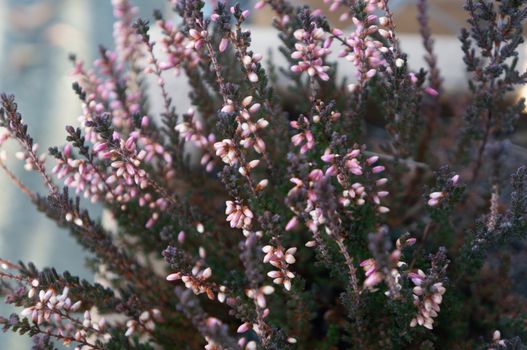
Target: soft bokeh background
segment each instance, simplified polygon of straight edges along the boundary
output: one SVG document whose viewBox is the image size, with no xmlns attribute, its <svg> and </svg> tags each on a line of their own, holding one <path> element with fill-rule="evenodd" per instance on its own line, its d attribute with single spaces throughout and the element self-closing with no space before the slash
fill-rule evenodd
<svg viewBox="0 0 527 350">
<path fill-rule="evenodd" d="M 75 124 L 80 111 L 78 101 L 71 89 L 69 53 L 73 51 L 88 62 L 94 59 L 98 44 L 112 45 L 113 14 L 110 0 L 50 0 L 40 1 L 18 0 L 0 0 L 0 90 L 15 94 L 23 117 L 30 126 L 30 131 L 43 150 L 52 145 L 61 144 L 65 141 L 64 124 Z M 66 270 L 91 280 L 93 275 L 84 267 L 85 254 L 65 231 L 58 228 L 35 210 L 29 201 L 1 173 L 0 183 L 0 256 L 13 261 L 33 261 L 38 267 L 53 266 L 59 271 Z M 14 350 L 31 348 L 31 341 L 11 333 L 0 333 L 0 349 Z M 35 189 L 42 188 L 38 177 L 23 170 L 20 161 L 12 160 L 8 163 L 28 186 Z M 166 8 L 166 0 L 145 0 L 136 2 L 144 16 L 150 16 L 154 8 Z M 5 315 L 13 311 L 1 302 L 0 313 Z"/>
<path fill-rule="evenodd" d="M 71 81 L 68 75 L 71 67 L 67 57 L 70 51 L 89 62 L 95 58 L 98 43 L 112 48 L 113 13 L 110 0 L 0 0 L 0 90 L 15 94 L 25 121 L 30 125 L 30 131 L 43 150 L 50 146 L 63 144 L 65 137 L 64 124 L 75 124 L 80 110 L 78 101 L 71 89 Z M 15 261 L 33 261 L 38 267 L 53 266 L 59 271 L 69 270 L 73 274 L 92 280 L 93 276 L 84 266 L 85 254 L 65 232 L 57 228 L 36 211 L 29 202 L 4 175 L 0 173 L 0 257 Z M 455 37 L 463 23 L 464 14 L 461 10 L 461 0 L 430 0 L 432 20 L 431 25 L 435 34 L 444 35 L 438 40 L 439 66 L 446 67 L 444 73 L 451 88 L 464 88 L 463 68 L 459 50 Z M 396 13 L 397 25 L 404 34 L 403 46 L 410 54 L 411 61 L 416 65 L 422 64 L 420 40 L 416 33 L 417 28 L 415 0 L 390 0 L 391 6 Z M 272 13 L 265 10 L 253 15 L 252 23 L 260 28 L 253 33 L 257 52 L 267 53 L 267 46 L 276 43 L 268 40 Z M 17 335 L 0 333 L 0 349 L 30 349 L 31 341 Z M 168 9 L 167 0 L 135 0 L 135 4 L 139 7 L 143 17 L 150 19 L 154 8 Z M 10 167 L 33 189 L 42 189 L 38 176 L 24 172 L 20 162 L 9 160 Z M 308 4 L 327 9 L 321 0 L 305 0 Z M 0 313 L 5 315 L 13 310 L 0 303 Z"/>
</svg>

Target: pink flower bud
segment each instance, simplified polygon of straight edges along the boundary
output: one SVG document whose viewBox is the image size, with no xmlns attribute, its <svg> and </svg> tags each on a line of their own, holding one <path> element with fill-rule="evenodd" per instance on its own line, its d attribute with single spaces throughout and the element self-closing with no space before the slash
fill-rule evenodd
<svg viewBox="0 0 527 350">
<path fill-rule="evenodd" d="M 298 223 L 298 218 L 299 217 L 295 216 L 290 219 L 285 228 L 286 231 L 289 231 L 297 227 L 299 222 Z"/>
<path fill-rule="evenodd" d="M 71 144 L 66 144 L 63 151 L 65 157 L 67 158 L 71 157 L 72 148 Z"/>
<path fill-rule="evenodd" d="M 377 166 L 372 168 L 372 172 L 375 174 L 382 172 L 386 169 L 385 168 L 384 166 Z"/>
<path fill-rule="evenodd" d="M 431 87 L 426 87 L 424 90 L 427 94 L 433 97 L 437 97 L 439 95 L 438 91 L 437 91 Z"/>
<path fill-rule="evenodd" d="M 373 78 L 376 74 L 377 73 L 376 69 L 370 69 L 366 74 L 367 77 L 369 78 Z"/>
<path fill-rule="evenodd" d="M 183 244 L 185 240 L 185 236 L 186 236 L 184 231 L 180 231 L 177 238 L 179 243 L 182 244 Z"/>
<path fill-rule="evenodd" d="M 260 0 L 262 1 L 258 1 L 255 5 L 254 8 L 257 10 L 262 9 L 266 4 L 264 0 Z"/>
<path fill-rule="evenodd" d="M 93 146 L 93 151 L 97 153 L 103 151 L 107 148 L 107 144 L 105 143 L 98 143 Z"/>
<path fill-rule="evenodd" d="M 226 38 L 222 38 L 219 45 L 219 50 L 220 52 L 224 52 L 227 48 L 229 43 L 229 40 Z"/>
<path fill-rule="evenodd" d="M 259 81 L 258 75 L 254 72 L 250 72 L 248 75 L 248 79 L 253 83 L 255 83 Z"/>
<path fill-rule="evenodd" d="M 337 28 L 335 28 L 332 30 L 332 34 L 336 36 L 341 36 L 343 33 L 343 31 Z"/>
<path fill-rule="evenodd" d="M 237 330 L 237 333 L 244 333 L 248 331 L 248 330 L 252 328 L 252 325 L 250 323 L 246 322 L 239 326 Z"/>
<path fill-rule="evenodd" d="M 378 156 L 371 156 L 373 157 L 369 157 L 367 160 L 368 165 L 371 165 L 377 162 L 379 158 Z"/>
<path fill-rule="evenodd" d="M 143 116 L 141 120 L 141 127 L 145 128 L 149 126 L 150 122 L 149 117 L 147 116 Z"/>
<path fill-rule="evenodd" d="M 175 281 L 181 279 L 181 274 L 179 273 L 175 273 L 171 274 L 166 277 L 167 281 Z"/>
</svg>

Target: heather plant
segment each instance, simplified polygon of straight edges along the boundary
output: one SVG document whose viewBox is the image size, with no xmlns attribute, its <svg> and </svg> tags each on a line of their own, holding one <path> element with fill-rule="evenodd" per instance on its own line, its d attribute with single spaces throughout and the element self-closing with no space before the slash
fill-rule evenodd
<svg viewBox="0 0 527 350">
<path fill-rule="evenodd" d="M 515 265 L 511 255 L 525 248 L 523 241 L 527 232 L 527 168 L 511 156 L 511 134 L 525 107 L 523 100 L 513 101 L 515 88 L 526 83 L 527 76 L 518 65 L 527 0 L 466 0 L 467 26 L 460 35 L 467 73 L 468 97 L 465 102 L 452 101 L 443 89 L 427 15 L 427 0 L 418 1 L 418 17 L 428 66 L 412 71 L 400 45 L 388 0 L 328 0 L 329 8 L 353 23 L 348 33 L 327 22 L 321 10 L 294 6 L 283 0 L 260 0 L 255 8 L 271 7 L 275 14 L 273 22 L 287 66 L 278 66 L 251 49 L 251 35 L 246 22 L 251 13 L 237 5 L 219 1 L 210 15 L 203 14 L 203 0 L 174 0 L 175 22 L 157 10 L 150 20 L 138 18 L 137 10 L 126 0 L 113 0 L 115 16 L 115 48 L 102 47 L 92 68 L 72 54 L 74 89 L 83 107 L 77 124 L 66 127 L 66 142 L 42 154 L 23 120 L 13 96 L 1 94 L 1 143 L 16 142 L 25 169 L 40 176 L 48 192 L 38 193 L 24 185 L 9 168 L 3 151 L 0 167 L 41 212 L 71 233 L 90 256 L 88 262 L 99 282 L 91 282 L 51 268 L 2 260 L 0 292 L 20 311 L 0 320 L 2 328 L 33 337 L 33 349 L 55 349 L 54 343 L 72 344 L 77 349 L 446 349 L 524 349 L 527 338 L 527 299 L 513 273 L 525 267 Z M 171 74 L 188 78 L 192 110 L 178 109 L 179 91 L 172 91 L 165 82 Z M 101 207 L 110 219 L 103 220 L 86 209 L 89 201 Z M 356 75 L 342 78 L 336 67 L 350 66 Z M 372 118 L 372 113 L 383 117 L 382 131 Z"/>
</svg>

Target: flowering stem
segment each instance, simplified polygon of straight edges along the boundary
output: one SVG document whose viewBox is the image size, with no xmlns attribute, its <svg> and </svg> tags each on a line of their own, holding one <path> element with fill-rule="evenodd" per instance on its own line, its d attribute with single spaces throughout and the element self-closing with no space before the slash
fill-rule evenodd
<svg viewBox="0 0 527 350">
<path fill-rule="evenodd" d="M 49 336 L 62 340 L 67 343 L 72 342 L 76 342 L 91 349 L 98 350 L 104 350 L 104 348 L 102 347 L 96 346 L 96 345 L 83 340 L 77 340 L 72 337 L 64 336 L 59 333 L 55 333 L 50 331 L 51 330 L 45 330 L 41 329 L 38 325 L 35 325 L 36 328 L 40 333 L 49 335 Z"/>
<path fill-rule="evenodd" d="M 162 76 L 162 71 L 159 65 L 159 61 L 154 53 L 154 44 L 149 41 L 149 35 L 143 35 L 143 40 L 147 48 L 148 53 L 152 62 L 151 62 L 154 67 L 153 72 L 157 78 L 157 83 L 161 90 L 161 94 L 163 99 L 165 112 L 167 116 L 171 114 L 170 108 L 171 106 L 171 101 L 166 90 L 165 82 Z"/>
<path fill-rule="evenodd" d="M 268 98 L 263 95 L 258 86 L 258 83 L 250 81 L 251 87 L 258 97 L 262 98 L 263 104 L 265 108 L 269 113 L 273 113 L 273 108 Z M 236 40 L 232 40 L 233 45 L 238 53 L 238 58 L 239 62 L 243 65 L 243 57 L 245 56 L 245 52 L 243 52 L 241 47 L 238 44 Z M 266 163 L 269 169 L 273 169 L 272 164 L 266 150 L 262 150 L 262 157 Z M 259 133 L 253 133 L 254 137 L 259 137 Z M 238 31 L 241 32 L 241 28 L 238 24 Z"/>
<path fill-rule="evenodd" d="M 24 149 L 40 174 L 52 194 L 57 194 L 58 189 L 49 176 L 46 171 L 44 163 L 38 157 L 33 150 L 33 141 L 27 131 L 27 126 L 23 124 L 21 115 L 18 113 L 16 104 L 14 100 L 14 96 L 9 96 L 3 93 L 1 96 L 2 101 L 2 105 L 6 115 L 8 130 Z"/>
<path fill-rule="evenodd" d="M 476 161 L 472 176 L 472 183 L 476 182 L 481 167 L 483 162 L 483 157 L 486 145 L 488 141 L 490 133 L 492 116 L 492 101 L 488 109 L 487 117 L 484 135 L 483 139 L 478 150 L 477 160 Z"/>
<path fill-rule="evenodd" d="M 29 190 L 16 176 L 15 174 L 10 171 L 4 163 L 4 162 L 0 160 L 0 166 L 9 178 L 9 179 L 13 181 L 18 188 L 34 203 L 36 199 L 36 195 Z"/>
<path fill-rule="evenodd" d="M 353 260 L 350 255 L 344 243 L 344 239 L 339 237 L 335 240 L 339 248 L 340 253 L 344 257 L 345 261 L 347 267 L 350 280 L 351 287 L 355 294 L 355 298 L 354 302 L 357 304 L 359 302 L 360 292 L 359 284 L 357 278 L 356 268 L 354 267 Z"/>
<path fill-rule="evenodd" d="M 6 278 L 7 279 L 15 280 L 21 282 L 25 281 L 26 279 L 20 276 L 5 272 L 1 271 L 0 272 L 0 279 Z"/>
<path fill-rule="evenodd" d="M 431 231 L 432 226 L 432 222 L 430 222 L 425 226 L 423 236 L 415 250 L 415 252 L 412 260 L 409 266 L 408 270 L 410 271 L 412 270 L 417 258 L 420 254 L 423 249 L 427 239 Z"/>
<path fill-rule="evenodd" d="M 211 60 L 214 71 L 215 71 L 217 82 L 220 88 L 219 92 L 222 97 L 224 104 L 228 104 L 228 100 L 227 97 L 225 93 L 227 91 L 226 88 L 224 80 L 221 73 L 221 67 L 218 61 L 217 60 L 217 56 L 215 51 L 209 39 L 205 37 L 205 44 Z"/>
<path fill-rule="evenodd" d="M 394 156 L 375 152 L 369 151 L 364 151 L 363 153 L 368 156 L 378 156 L 379 158 L 380 159 L 393 162 L 403 163 L 411 167 L 419 168 L 424 169 L 430 169 L 430 165 L 426 163 L 421 162 L 411 159 L 404 159 L 398 158 Z"/>
</svg>

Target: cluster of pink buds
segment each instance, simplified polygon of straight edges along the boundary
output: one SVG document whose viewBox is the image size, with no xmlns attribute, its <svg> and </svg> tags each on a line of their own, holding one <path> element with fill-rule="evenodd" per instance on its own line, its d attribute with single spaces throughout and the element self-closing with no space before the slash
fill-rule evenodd
<svg viewBox="0 0 527 350">
<path fill-rule="evenodd" d="M 128 185 L 138 185 L 141 189 L 145 189 L 148 185 L 147 175 L 145 171 L 139 167 L 143 158 L 146 153 L 143 153 L 137 157 L 131 158 L 131 161 L 125 160 L 116 160 L 111 163 L 111 166 L 114 170 L 111 176 L 107 179 L 107 183 L 111 184 L 121 179 Z"/>
<path fill-rule="evenodd" d="M 133 319 L 127 320 L 126 324 L 127 329 L 124 335 L 128 337 L 138 333 L 141 334 L 150 332 L 155 331 L 156 323 L 163 322 L 163 318 L 159 309 L 153 309 L 142 312 L 137 320 Z"/>
<path fill-rule="evenodd" d="M 410 326 L 415 327 L 418 325 L 429 329 L 433 329 L 434 318 L 437 317 L 444 294 L 446 290 L 444 287 L 442 282 L 439 282 L 429 285 L 425 283 L 427 276 L 422 270 L 418 270 L 417 273 L 410 273 L 409 276 L 415 286 L 413 289 L 413 294 L 414 304 L 418 310 L 417 316 L 411 320 Z"/>
<path fill-rule="evenodd" d="M 131 59 L 135 59 L 140 58 L 139 53 L 141 52 L 139 48 L 141 40 L 136 30 L 133 26 L 133 22 L 137 17 L 139 13 L 138 8 L 131 5 L 128 0 L 112 0 L 113 10 L 115 16 L 117 20 L 114 25 L 114 39 L 116 44 L 117 50 L 121 56 L 120 59 L 121 62 L 126 62 Z"/>
<path fill-rule="evenodd" d="M 239 137 L 239 145 L 246 149 L 253 148 L 256 153 L 264 153 L 266 148 L 265 142 L 259 135 L 261 130 L 267 127 L 268 123 L 266 119 L 261 118 L 254 122 L 251 119 L 251 115 L 258 113 L 261 107 L 260 103 L 255 103 L 252 96 L 247 96 L 242 101 L 239 107 L 231 100 L 227 100 L 221 110 L 224 113 L 234 113 L 237 124 L 236 132 Z M 229 165 L 240 164 L 239 171 L 242 176 L 249 178 L 251 171 L 259 165 L 260 160 L 256 159 L 245 162 L 240 159 L 242 151 L 232 139 L 225 139 L 214 144 L 216 155 L 222 159 L 222 161 Z M 231 223 L 231 227 L 243 228 L 245 229 L 249 228 L 252 212 L 247 208 L 242 208 L 240 204 L 229 201 L 227 204 L 227 209 L 228 219 Z M 266 187 L 268 183 L 268 179 L 263 179 L 255 186 L 254 190 L 258 191 Z"/>
<path fill-rule="evenodd" d="M 232 228 L 246 229 L 250 229 L 252 221 L 254 216 L 252 212 L 249 207 L 237 201 L 227 201 L 225 214 L 227 215 L 227 220 Z"/>
<path fill-rule="evenodd" d="M 374 258 L 370 258 L 361 262 L 360 265 L 364 270 L 366 278 L 364 282 L 364 287 L 369 289 L 373 289 L 373 288 L 384 280 L 384 276 L 382 272 L 380 272 Z"/>
<path fill-rule="evenodd" d="M 96 169 L 91 163 L 84 159 L 76 159 L 72 157 L 72 148 L 71 144 L 66 144 L 63 150 L 63 159 L 59 159 L 52 170 L 52 173 L 56 174 L 58 179 L 64 179 L 64 183 L 66 186 L 75 188 L 76 194 L 83 193 L 85 198 L 89 198 L 92 202 L 96 202 L 102 197 L 110 201 L 113 199 L 112 191 L 106 191 L 105 181 L 106 179 L 102 177 L 104 175 Z"/>
<path fill-rule="evenodd" d="M 439 192 L 434 192 L 430 193 L 428 203 L 429 206 L 434 207 L 438 206 L 442 200 L 445 196 L 445 192 L 441 191 L 437 191 Z"/>
<path fill-rule="evenodd" d="M 304 211 L 309 214 L 312 219 L 306 223 L 309 229 L 313 232 L 318 232 L 318 226 L 324 224 L 325 220 L 316 206 L 317 196 L 314 189 L 316 183 L 322 179 L 324 175 L 323 171 L 319 169 L 315 169 L 310 172 L 306 184 L 302 179 L 294 177 L 290 180 L 295 186 L 288 192 L 288 196 L 295 196 L 300 191 L 304 189 L 307 190 L 307 199 Z M 287 225 L 290 230 L 297 225 L 298 217 L 294 216 Z M 316 246 L 314 241 L 308 241 L 305 246 L 312 247 Z M 296 215 L 301 214 L 296 212 L 294 208 L 291 208 Z"/>
<path fill-rule="evenodd" d="M 38 300 L 35 305 L 25 308 L 21 313 L 22 316 L 29 316 L 33 323 L 38 324 L 51 321 L 51 317 L 53 316 L 55 321 L 60 322 L 62 318 L 60 315 L 60 311 L 69 312 L 75 312 L 81 307 L 81 301 L 72 302 L 68 295 L 70 289 L 66 287 L 60 295 L 56 293 L 53 289 L 41 290 L 36 294 L 36 287 L 38 287 L 38 280 L 32 280 L 32 287 L 28 293 L 28 297 L 31 299 L 37 295 L 38 296 Z"/>
<path fill-rule="evenodd" d="M 360 182 L 355 182 L 352 176 L 359 176 L 363 175 L 367 172 L 373 175 L 378 175 L 384 171 L 385 167 L 381 165 L 376 165 L 379 158 L 378 156 L 372 156 L 365 158 L 361 149 L 356 148 L 343 155 L 333 153 L 328 149 L 321 158 L 326 163 L 330 164 L 325 173 L 326 176 L 336 176 L 339 183 L 343 188 L 342 194 L 339 200 L 345 208 L 353 203 L 360 206 L 364 205 L 369 198 L 376 207 L 378 212 L 382 214 L 389 212 L 389 208 L 382 205 L 381 199 L 389 195 L 389 192 L 377 188 L 387 184 L 387 178 L 381 178 L 376 180 L 368 186 Z"/>
<path fill-rule="evenodd" d="M 294 36 L 297 41 L 295 45 L 295 50 L 291 55 L 292 58 L 300 61 L 291 67 L 291 71 L 298 73 L 307 72 L 310 77 L 314 77 L 318 76 L 321 80 L 325 81 L 329 80 L 329 75 L 326 73 L 330 67 L 326 65 L 324 61 L 326 56 L 330 53 L 331 38 L 325 39 L 324 36 L 324 30 L 315 26 L 309 32 L 304 29 L 299 29 L 294 32 Z"/>
<path fill-rule="evenodd" d="M 294 256 L 298 248 L 292 247 L 286 250 L 282 246 L 274 247 L 270 245 L 262 247 L 262 250 L 265 254 L 263 262 L 268 263 L 278 269 L 268 272 L 268 276 L 273 279 L 274 284 L 282 284 L 288 292 L 291 288 L 291 280 L 295 277 L 294 273 L 289 270 L 289 265 L 293 264 L 297 261 Z"/>
<path fill-rule="evenodd" d="M 87 121 L 92 121 L 95 115 L 99 115 L 107 111 L 111 112 L 113 122 L 116 127 L 128 129 L 131 127 L 131 116 L 140 111 L 140 105 L 142 98 L 142 93 L 131 77 L 119 78 L 120 71 L 125 69 L 123 60 L 128 58 L 132 60 L 141 55 L 140 48 L 131 44 L 128 48 L 120 47 L 123 51 L 118 51 L 123 54 L 120 61 L 118 58 L 118 54 L 107 50 L 101 53 L 102 57 L 96 60 L 94 64 L 98 67 L 101 74 L 97 74 L 95 69 L 86 70 L 82 61 L 76 61 L 74 70 L 72 74 L 86 95 L 85 101 L 82 105 L 82 114 L 79 119 L 81 125 L 85 125 Z M 86 127 L 85 130 L 86 139 L 94 143 L 99 141 L 96 133 L 90 127 Z M 117 85 L 126 85 L 127 88 L 126 99 L 122 101 L 122 96 L 117 95 Z M 134 32 L 134 40 L 136 40 L 135 28 L 131 28 Z M 130 39 L 122 38 L 123 43 Z"/>
<path fill-rule="evenodd" d="M 166 61 L 160 62 L 159 66 L 161 70 L 167 70 L 174 69 L 175 75 L 179 75 L 181 71 L 181 66 L 184 64 L 188 64 L 191 69 L 199 63 L 199 57 L 193 49 L 193 45 L 189 45 L 186 36 L 181 32 L 175 29 L 174 24 L 170 22 L 162 19 L 157 21 L 157 25 L 160 27 L 163 35 L 159 42 L 162 50 L 164 52 Z"/>
<path fill-rule="evenodd" d="M 315 146 L 315 142 L 314 137 L 310 129 L 310 125 L 309 121 L 305 116 L 301 116 L 297 121 L 291 121 L 290 123 L 291 127 L 297 130 L 300 130 L 300 132 L 291 137 L 291 142 L 296 146 L 300 146 L 300 153 L 305 154 Z"/>
<path fill-rule="evenodd" d="M 141 146 L 141 150 L 145 152 L 144 161 L 148 163 L 153 163 L 156 161 L 161 164 L 166 168 L 170 168 L 173 160 L 171 154 L 167 151 L 163 145 L 155 141 L 150 137 L 139 131 L 135 131 L 130 133 L 130 137 L 136 138 L 138 140 L 137 144 Z M 150 123 L 150 118 L 144 115 L 141 122 L 142 127 L 147 127 Z"/>
<path fill-rule="evenodd" d="M 104 102 L 108 99 L 112 92 L 102 88 L 104 81 L 96 75 L 93 70 L 87 71 L 85 70 L 83 61 L 79 61 L 75 63 L 75 67 L 72 75 L 82 88 L 86 95 L 86 102 L 82 103 L 82 113 L 78 118 L 79 123 L 85 126 L 87 121 L 92 121 L 94 116 L 104 113 L 106 109 Z M 90 127 L 85 127 L 84 130 L 86 139 L 91 142 L 94 143 L 98 141 L 98 134 Z"/>
<path fill-rule="evenodd" d="M 163 155 L 162 159 L 166 158 L 164 149 L 157 148 L 153 143 L 149 151 L 142 149 L 138 152 L 137 145 L 140 134 L 133 131 L 125 141 L 118 135 L 114 135 L 114 140 L 118 140 L 120 144 L 120 149 L 106 151 L 107 147 L 105 143 L 99 143 L 94 146 L 94 151 L 100 151 L 103 158 L 109 158 L 113 160 L 111 164 L 112 172 L 105 182 L 113 188 L 113 192 L 118 202 L 125 204 L 134 198 L 138 198 L 140 206 L 148 206 L 152 211 L 151 217 L 146 224 L 147 228 L 152 227 L 158 219 L 160 214 L 168 207 L 168 201 L 164 198 L 155 198 L 149 193 L 145 193 L 141 191 L 150 185 L 148 177 L 145 170 L 140 167 L 147 159 L 151 159 L 157 154 Z M 120 153 L 127 155 L 123 158 Z"/>
<path fill-rule="evenodd" d="M 436 207 L 440 205 L 447 196 L 449 192 L 443 191 L 437 191 L 429 194 L 429 199 L 427 203 L 428 205 L 432 207 Z M 455 175 L 449 180 L 449 185 L 455 186 L 458 184 L 459 180 L 459 175 Z"/>
<path fill-rule="evenodd" d="M 236 120 L 238 124 L 236 133 L 241 137 L 239 144 L 245 148 L 253 148 L 258 153 L 262 153 L 265 151 L 266 147 L 264 140 L 258 136 L 259 132 L 267 127 L 269 123 L 266 119 L 262 118 L 259 119 L 255 122 L 251 120 L 251 115 L 258 113 L 261 108 L 261 103 L 255 103 L 253 96 L 247 96 L 242 100 L 240 108 L 237 108 L 232 100 L 228 100 L 226 104 L 223 106 L 221 111 L 227 113 L 236 113 Z"/>
<path fill-rule="evenodd" d="M 131 125 L 132 116 L 140 111 L 140 105 L 142 97 L 141 91 L 137 88 L 134 92 L 132 88 L 126 95 L 126 99 L 122 100 L 118 92 L 118 86 L 124 84 L 128 85 L 128 81 L 120 81 L 117 75 L 119 68 L 119 62 L 117 53 L 107 50 L 102 53 L 102 58 L 95 60 L 94 64 L 106 78 L 106 80 L 99 80 L 99 84 L 95 87 L 97 91 L 98 98 L 98 102 L 109 106 L 108 110 L 111 111 L 113 125 L 118 128 L 129 129 Z M 88 116 L 88 120 L 92 119 L 93 114 Z M 130 77 L 125 78 L 130 80 Z"/>
<path fill-rule="evenodd" d="M 119 133 L 114 132 L 113 139 L 119 146 L 112 148 L 95 133 L 90 133 L 94 143 L 92 151 L 99 159 L 108 159 L 112 160 L 110 168 L 100 170 L 92 160 L 74 158 L 72 151 L 72 146 L 68 143 L 64 148 L 62 153 L 63 157 L 59 159 L 52 171 L 60 179 L 64 179 L 64 184 L 75 189 L 77 194 L 82 193 L 93 202 L 101 200 L 120 203 L 123 210 L 126 209 L 126 204 L 132 200 L 138 199 L 140 206 L 147 206 L 152 209 L 152 214 L 145 226 L 150 227 L 155 224 L 161 212 L 167 208 L 168 202 L 163 198 L 155 198 L 149 193 L 142 191 L 150 185 L 145 170 L 140 167 L 145 163 L 155 166 L 164 167 L 167 179 L 175 175 L 171 169 L 172 158 L 169 152 L 160 144 L 145 134 L 139 129 L 131 132 L 125 140 Z M 141 127 L 146 128 L 149 124 L 149 118 L 145 115 L 141 121 Z"/>
<path fill-rule="evenodd" d="M 32 171 L 36 169 L 38 167 L 35 163 L 34 159 L 28 152 L 20 151 L 15 154 L 16 158 L 24 161 L 24 169 L 28 171 Z M 38 158 L 37 161 L 41 163 L 45 161 L 46 157 L 46 153 L 42 153 Z M 39 146 L 39 145 L 35 143 L 32 147 L 32 153 L 35 154 L 37 153 Z"/>
<path fill-rule="evenodd" d="M 72 222 L 76 225 L 80 227 L 82 227 L 84 224 L 83 220 L 78 216 L 71 212 L 67 212 L 65 215 L 65 220 L 68 222 Z"/>
<path fill-rule="evenodd" d="M 246 55 L 242 58 L 242 62 L 247 72 L 247 76 L 249 80 L 253 83 L 257 83 L 259 80 L 259 78 L 256 72 L 257 64 L 262 60 L 262 56 L 259 54 L 253 54 L 250 56 L 251 55 Z"/>
<path fill-rule="evenodd" d="M 204 324 L 213 334 L 218 330 L 224 327 L 224 323 L 220 320 L 214 317 L 209 317 L 205 320 Z M 219 344 L 215 341 L 215 340 L 208 336 L 205 336 L 205 341 L 206 339 L 207 343 L 204 348 L 206 350 L 221 350 L 224 348 Z"/>
<path fill-rule="evenodd" d="M 78 342 L 87 343 L 89 338 L 91 341 L 94 337 L 99 340 L 108 341 L 111 339 L 111 334 L 108 333 L 98 334 L 97 333 L 105 332 L 106 328 L 106 320 L 103 316 L 96 321 L 92 319 L 91 313 L 89 311 L 85 311 L 83 317 L 82 325 L 83 327 L 75 332 L 74 339 Z M 65 345 L 69 345 L 66 342 Z"/>
<path fill-rule="evenodd" d="M 251 330 L 253 330 L 258 336 L 262 335 L 262 331 L 258 325 L 250 322 L 245 322 L 237 328 L 237 333 L 245 333 Z M 255 341 L 251 341 L 247 342 L 248 341 L 244 338 L 243 338 L 239 340 L 239 345 L 243 347 L 243 348 L 247 350 L 252 349 L 257 349 L 257 345 Z M 268 316 L 269 312 L 269 309 L 266 309 L 263 314 L 264 318 Z"/>
<path fill-rule="evenodd" d="M 275 291 L 274 287 L 267 285 L 261 287 L 257 289 L 250 289 L 246 290 L 246 296 L 254 300 L 260 308 L 265 309 L 267 304 L 266 301 L 265 296 L 267 295 L 271 295 Z"/>
<path fill-rule="evenodd" d="M 21 311 L 21 316 L 26 317 L 36 325 L 42 329 L 63 339 L 65 345 L 69 345 L 73 340 L 84 344 L 88 344 L 95 339 L 104 342 L 110 340 L 111 336 L 106 330 L 106 322 L 104 318 L 100 318 L 97 322 L 92 321 L 91 313 L 85 310 L 83 319 L 78 319 L 72 315 L 80 310 L 81 305 L 81 301 L 73 302 L 68 296 L 69 292 L 69 288 L 65 287 L 60 295 L 55 290 L 51 289 L 36 291 L 40 281 L 34 279 L 31 283 L 31 288 L 28 293 L 28 299 L 37 299 L 35 304 L 26 308 Z"/>
<path fill-rule="evenodd" d="M 342 39 L 345 43 L 343 49 L 340 55 L 353 63 L 358 70 L 357 74 L 362 83 L 364 83 L 376 75 L 379 67 L 385 65 L 386 63 L 383 57 L 383 53 L 389 50 L 382 42 L 373 38 L 374 34 L 378 34 L 385 38 L 392 38 L 393 34 L 389 29 L 383 29 L 389 26 L 389 17 L 378 17 L 375 13 L 378 7 L 384 9 L 384 1 L 369 0 L 364 10 L 365 12 L 364 20 L 361 20 L 356 17 L 351 18 L 356 29 L 346 38 L 341 30 L 333 29 L 333 35 Z M 350 90 L 354 90 L 356 85 L 351 83 Z"/>
<path fill-rule="evenodd" d="M 230 41 L 229 40 L 229 36 L 228 34 L 224 34 L 224 36 L 220 41 L 218 48 L 219 52 L 222 53 L 227 49 Z M 210 18 L 212 22 L 217 22 L 220 17 L 220 15 L 216 13 L 213 13 Z M 244 19 L 248 18 L 250 14 L 250 10 L 244 10 L 242 13 L 242 18 Z M 229 11 L 234 15 L 236 11 L 235 7 L 231 6 Z M 234 32 L 233 34 L 236 41 L 237 32 Z"/>
<path fill-rule="evenodd" d="M 245 333 L 251 330 L 253 330 L 256 334 L 260 336 L 262 332 L 260 328 L 257 324 L 249 323 L 251 322 L 247 322 L 239 326 L 237 330 L 238 333 Z M 241 348 L 245 350 L 257 350 L 258 348 L 257 343 L 253 340 L 247 341 L 247 338 L 241 338 L 238 343 Z M 293 344 L 297 343 L 297 339 L 293 337 L 288 337 L 287 340 L 288 343 Z M 264 318 L 268 316 L 270 310 L 266 309 L 263 314 Z"/>
<path fill-rule="evenodd" d="M 246 177 L 250 174 L 251 170 L 255 168 L 259 165 L 260 161 L 261 160 L 256 159 L 249 162 L 243 166 L 240 166 L 238 170 L 241 175 Z"/>
<path fill-rule="evenodd" d="M 330 12 L 334 12 L 342 6 L 345 6 L 345 0 L 324 0 L 325 5 L 326 4 L 330 4 L 329 9 Z M 339 18 L 340 21 L 345 21 L 349 19 L 349 13 L 347 12 L 345 12 L 341 14 Z"/>
<path fill-rule="evenodd" d="M 195 146 L 203 151 L 203 154 L 201 158 L 201 164 L 205 167 L 206 171 L 211 172 L 216 162 L 213 156 L 215 152 L 214 144 L 216 143 L 216 138 L 214 134 L 205 135 L 201 121 L 197 120 L 194 115 L 194 110 L 190 109 L 185 115 L 186 120 L 178 124 L 175 128 L 186 142 L 192 142 Z"/>
<path fill-rule="evenodd" d="M 415 238 L 406 238 L 403 243 L 399 238 L 396 243 L 396 248 L 390 253 L 388 262 L 389 266 L 385 269 L 381 269 L 374 258 L 370 258 L 363 261 L 360 264 L 364 271 L 366 277 L 363 286 L 371 291 L 376 291 L 375 287 L 382 282 L 386 281 L 390 288 L 385 294 L 388 296 L 392 296 L 392 292 L 397 293 L 402 287 L 400 283 L 401 274 L 399 270 L 402 267 L 406 265 L 406 263 L 400 260 L 402 254 L 401 250 L 402 248 L 411 246 L 415 244 L 416 240 Z"/>
<path fill-rule="evenodd" d="M 349 152 L 343 157 L 343 161 L 347 170 L 354 175 L 358 176 L 363 175 L 363 169 L 357 157 L 361 154 L 360 149 L 354 149 Z M 339 173 L 339 170 L 336 162 L 340 157 L 340 155 L 332 153 L 328 148 L 321 158 L 325 163 L 333 164 L 326 170 L 326 175 L 335 175 Z M 343 181 L 343 174 L 338 175 L 339 181 Z"/>
<path fill-rule="evenodd" d="M 215 296 L 212 287 L 206 282 L 212 275 L 212 271 L 210 267 L 208 267 L 202 270 L 197 269 L 193 269 L 192 274 L 184 275 L 178 272 L 170 274 L 165 278 L 169 281 L 173 281 L 180 280 L 185 284 L 185 287 L 193 291 L 197 295 L 205 293 L 210 300 L 214 300 Z"/>
<path fill-rule="evenodd" d="M 199 50 L 204 47 L 206 39 L 208 35 L 208 31 L 204 30 L 199 31 L 193 28 L 189 30 L 188 37 L 189 40 L 187 44 L 187 48 L 198 50 Z"/>
<path fill-rule="evenodd" d="M 224 140 L 214 143 L 214 147 L 217 156 L 221 158 L 223 162 L 229 165 L 233 165 L 238 163 L 237 149 L 234 143 L 231 139 L 224 139 Z"/>
<path fill-rule="evenodd" d="M 507 348 L 507 344 L 506 341 L 501 338 L 501 333 L 499 330 L 495 330 L 493 333 L 492 340 L 493 346 L 487 349 L 490 350 L 497 350 Z"/>
</svg>

